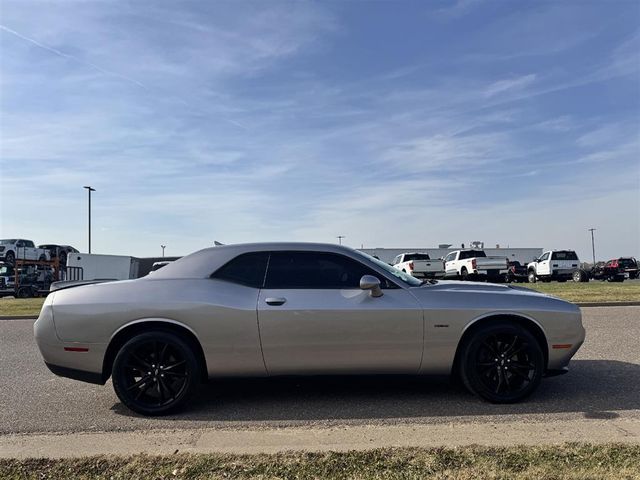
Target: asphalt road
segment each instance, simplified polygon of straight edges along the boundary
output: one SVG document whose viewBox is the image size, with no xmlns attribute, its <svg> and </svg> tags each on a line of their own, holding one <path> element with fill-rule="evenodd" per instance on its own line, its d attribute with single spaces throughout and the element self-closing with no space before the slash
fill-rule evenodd
<svg viewBox="0 0 640 480">
<path fill-rule="evenodd" d="M 571 364 L 571 371 L 565 376 L 545 379 L 537 393 L 526 403 L 503 406 L 487 404 L 442 380 L 416 377 L 286 378 L 275 379 L 219 381 L 204 386 L 190 408 L 179 415 L 152 419 L 133 414 L 119 403 L 109 382 L 106 386 L 89 385 L 53 376 L 43 364 L 32 337 L 32 320 L 0 320 L 0 434 L 15 433 L 115 431 L 198 428 L 235 429 L 283 426 L 398 425 L 430 425 L 446 423 L 547 422 L 581 419 L 619 419 L 640 420 L 640 307 L 583 308 L 587 340 Z"/>
</svg>

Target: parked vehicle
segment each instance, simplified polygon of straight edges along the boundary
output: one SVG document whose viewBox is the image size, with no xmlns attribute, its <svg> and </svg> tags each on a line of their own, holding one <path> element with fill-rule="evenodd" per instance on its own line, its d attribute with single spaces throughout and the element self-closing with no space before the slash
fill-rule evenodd
<svg viewBox="0 0 640 480">
<path fill-rule="evenodd" d="M 68 255 L 74 253 L 79 253 L 79 251 L 73 247 L 68 245 L 44 244 L 46 245 L 39 245 L 38 248 L 43 249 L 49 251 L 50 257 L 52 259 L 58 258 L 60 265 L 65 266 L 67 262 Z"/>
<path fill-rule="evenodd" d="M 34 260 L 47 261 L 51 258 L 48 250 L 40 248 L 36 248 L 34 242 L 30 240 L 20 239 L 2 239 L 0 242 L 0 260 L 14 266 L 16 258 L 26 260 Z"/>
<path fill-rule="evenodd" d="M 508 261 L 508 270 L 505 276 L 505 283 L 520 282 L 526 282 L 528 277 L 527 270 L 527 266 L 522 264 L 518 261 Z"/>
<path fill-rule="evenodd" d="M 487 256 L 483 250 L 470 249 L 453 251 L 444 258 L 445 278 L 457 277 L 466 280 L 474 278 L 487 278 L 497 280 L 503 278 L 508 269 L 508 260 L 503 256 Z"/>
<path fill-rule="evenodd" d="M 53 268 L 40 265 L 36 263 L 31 263 L 25 262 L 18 260 L 20 266 L 16 267 L 7 263 L 0 263 L 0 297 L 9 296 L 13 296 L 19 298 L 27 298 L 46 294 L 54 280 L 54 272 Z"/>
<path fill-rule="evenodd" d="M 621 257 L 614 260 L 619 266 L 619 267 L 623 269 L 625 273 L 627 273 L 629 279 L 633 279 L 638 278 L 639 270 L 638 264 L 637 260 L 633 257 Z"/>
<path fill-rule="evenodd" d="M 556 280 L 560 282 L 564 282 L 573 278 L 575 273 L 580 271 L 580 262 L 575 251 L 569 250 L 551 250 L 543 253 L 539 258 L 528 264 L 527 269 L 529 283 L 534 283 L 538 280 L 545 281 L 549 281 Z"/>
<path fill-rule="evenodd" d="M 340 245 L 285 243 L 215 246 L 184 257 L 143 278 L 66 288 L 50 293 L 34 326 L 35 339 L 47 366 L 54 374 L 103 385 L 110 376 L 118 398 L 133 411 L 148 415 L 163 415 L 184 405 L 202 380 L 218 377 L 379 373 L 452 375 L 459 376 L 469 391 L 495 404 L 520 401 L 537 389 L 542 377 L 566 372 L 571 358 L 582 345 L 585 334 L 578 306 L 534 291 L 498 285 L 438 281 L 423 282 L 365 254 Z"/>
<path fill-rule="evenodd" d="M 153 263 L 151 268 L 151 272 L 158 270 L 169 264 L 172 261 L 158 261 Z"/>
<path fill-rule="evenodd" d="M 629 273 L 625 271 L 625 267 L 620 263 L 618 259 L 612 259 L 605 263 L 603 262 L 597 263 L 593 268 L 590 273 L 591 278 L 598 280 L 605 280 L 611 282 L 623 282 L 624 280 L 629 278 Z"/>
<path fill-rule="evenodd" d="M 415 277 L 432 278 L 443 275 L 444 271 L 442 260 L 431 260 L 429 255 L 425 253 L 412 252 L 414 253 L 404 253 L 396 256 L 393 262 L 393 266 L 398 269 Z"/>
</svg>

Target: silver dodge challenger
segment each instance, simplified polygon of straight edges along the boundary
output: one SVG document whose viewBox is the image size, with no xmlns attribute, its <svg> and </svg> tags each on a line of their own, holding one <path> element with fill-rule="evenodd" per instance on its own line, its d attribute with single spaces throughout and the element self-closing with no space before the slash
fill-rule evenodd
<svg viewBox="0 0 640 480">
<path fill-rule="evenodd" d="M 520 401 L 537 389 L 542 377 L 567 372 L 569 362 L 586 338 L 578 306 L 524 288 L 484 283 L 419 280 L 359 251 L 336 245 L 299 243 L 263 243 L 221 246 L 200 250 L 139 279 L 68 287 L 49 293 L 34 327 L 36 341 L 48 368 L 57 375 L 104 385 L 110 377 L 119 400 L 135 412 L 147 415 L 167 414 L 183 407 L 201 382 L 212 378 L 286 375 L 389 374 L 450 375 L 458 377 L 470 392 L 494 404 Z"/>
</svg>

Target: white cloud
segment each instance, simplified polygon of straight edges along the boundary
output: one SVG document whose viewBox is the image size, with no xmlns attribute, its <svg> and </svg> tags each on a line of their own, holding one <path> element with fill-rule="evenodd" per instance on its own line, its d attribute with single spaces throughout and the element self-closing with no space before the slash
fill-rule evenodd
<svg viewBox="0 0 640 480">
<path fill-rule="evenodd" d="M 484 92 L 484 96 L 488 98 L 511 91 L 517 91 L 522 90 L 534 83 L 537 77 L 537 74 L 529 74 L 521 76 L 497 81 L 487 87 Z"/>
</svg>

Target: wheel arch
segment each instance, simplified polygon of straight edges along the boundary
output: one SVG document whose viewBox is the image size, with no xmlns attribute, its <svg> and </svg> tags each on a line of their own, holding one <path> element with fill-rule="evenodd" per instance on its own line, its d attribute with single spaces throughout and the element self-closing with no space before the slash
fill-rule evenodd
<svg viewBox="0 0 640 480">
<path fill-rule="evenodd" d="M 196 333 L 189 327 L 175 320 L 158 318 L 150 318 L 148 319 L 141 319 L 125 324 L 115 331 L 110 340 L 103 359 L 102 376 L 104 382 L 111 376 L 113 363 L 118 352 L 123 345 L 135 335 L 153 330 L 172 333 L 177 335 L 187 342 L 193 347 L 195 355 L 202 367 L 201 372 L 203 381 L 208 379 L 206 359 L 201 343 Z"/>
<path fill-rule="evenodd" d="M 491 312 L 483 315 L 474 319 L 470 322 L 464 328 L 456 349 L 452 371 L 453 374 L 457 374 L 459 370 L 459 361 L 463 347 L 472 334 L 479 329 L 487 325 L 500 322 L 508 322 L 515 323 L 529 331 L 538 341 L 543 352 L 545 367 L 545 371 L 548 364 L 549 354 L 547 338 L 546 334 L 542 326 L 534 319 L 526 315 L 520 313 L 504 312 Z"/>
</svg>

